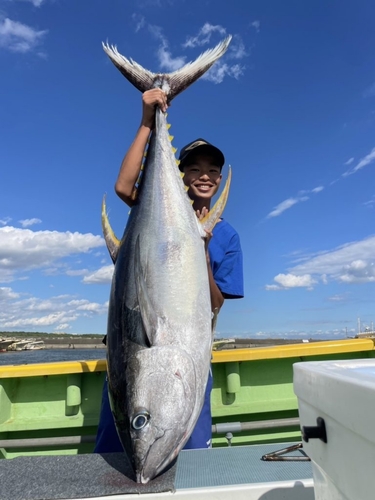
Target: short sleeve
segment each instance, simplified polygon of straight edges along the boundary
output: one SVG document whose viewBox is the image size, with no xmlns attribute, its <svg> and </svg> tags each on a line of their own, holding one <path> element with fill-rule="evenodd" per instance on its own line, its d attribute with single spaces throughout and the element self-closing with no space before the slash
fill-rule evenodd
<svg viewBox="0 0 375 500">
<path fill-rule="evenodd" d="M 224 225 L 216 234 L 215 228 L 213 237 L 209 246 L 209 250 L 213 276 L 218 287 L 223 294 L 225 298 L 241 298 L 244 296 L 243 275 L 243 259 L 239 236 L 229 224 Z"/>
</svg>

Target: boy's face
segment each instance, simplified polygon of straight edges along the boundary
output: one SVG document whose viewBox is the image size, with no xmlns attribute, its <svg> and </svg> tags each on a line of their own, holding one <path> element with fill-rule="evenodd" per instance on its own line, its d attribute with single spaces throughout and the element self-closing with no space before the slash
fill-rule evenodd
<svg viewBox="0 0 375 500">
<path fill-rule="evenodd" d="M 184 176 L 183 180 L 186 186 L 189 186 L 188 195 L 192 200 L 199 199 L 204 199 L 211 200 L 218 190 L 222 177 L 220 166 L 215 165 L 214 158 L 208 155 L 196 155 L 188 162 L 190 163 L 183 168 Z"/>
</svg>

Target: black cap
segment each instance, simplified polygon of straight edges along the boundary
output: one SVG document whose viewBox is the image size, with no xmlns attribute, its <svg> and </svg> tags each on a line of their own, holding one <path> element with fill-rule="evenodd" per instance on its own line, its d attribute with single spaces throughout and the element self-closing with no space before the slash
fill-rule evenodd
<svg viewBox="0 0 375 500">
<path fill-rule="evenodd" d="M 212 155 L 220 168 L 222 168 L 225 162 L 225 158 L 222 152 L 216 147 L 211 144 L 207 141 L 201 138 L 199 138 L 191 142 L 181 149 L 179 157 L 180 163 L 180 170 L 186 163 L 186 159 L 192 154 L 203 154 Z"/>
</svg>

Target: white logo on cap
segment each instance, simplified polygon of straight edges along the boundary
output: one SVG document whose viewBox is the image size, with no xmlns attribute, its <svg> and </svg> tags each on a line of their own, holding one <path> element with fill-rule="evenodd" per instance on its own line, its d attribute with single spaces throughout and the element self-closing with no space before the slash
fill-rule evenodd
<svg viewBox="0 0 375 500">
<path fill-rule="evenodd" d="M 188 151 L 195 148 L 196 147 L 202 145 L 207 145 L 207 143 L 203 141 L 196 141 L 188 147 L 187 146 L 186 151 Z"/>
</svg>

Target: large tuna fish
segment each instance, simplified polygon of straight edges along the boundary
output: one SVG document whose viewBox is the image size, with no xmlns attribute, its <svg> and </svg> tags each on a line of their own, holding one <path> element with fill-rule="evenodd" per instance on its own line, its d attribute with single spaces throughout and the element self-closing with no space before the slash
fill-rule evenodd
<svg viewBox="0 0 375 500">
<path fill-rule="evenodd" d="M 186 192 L 172 147 L 165 115 L 157 108 L 155 128 L 151 136 L 136 202 L 132 209 L 121 242 L 117 240 L 109 225 L 104 202 L 102 216 L 104 235 L 115 266 L 110 297 L 107 337 L 108 384 L 111 407 L 121 442 L 134 470 L 137 481 L 145 483 L 163 471 L 184 446 L 194 428 L 202 407 L 210 363 L 212 340 L 210 292 L 204 246 L 205 229 L 211 230 L 220 216 L 226 202 L 230 176 L 219 200 L 202 223 L 198 221 Z M 214 49 L 204 53 L 194 62 L 171 74 L 154 74 L 118 53 L 116 48 L 104 44 L 104 49 L 121 73 L 141 91 L 160 86 L 167 94 L 168 102 L 207 71 L 226 50 L 231 38 L 227 38 Z"/>
</svg>

